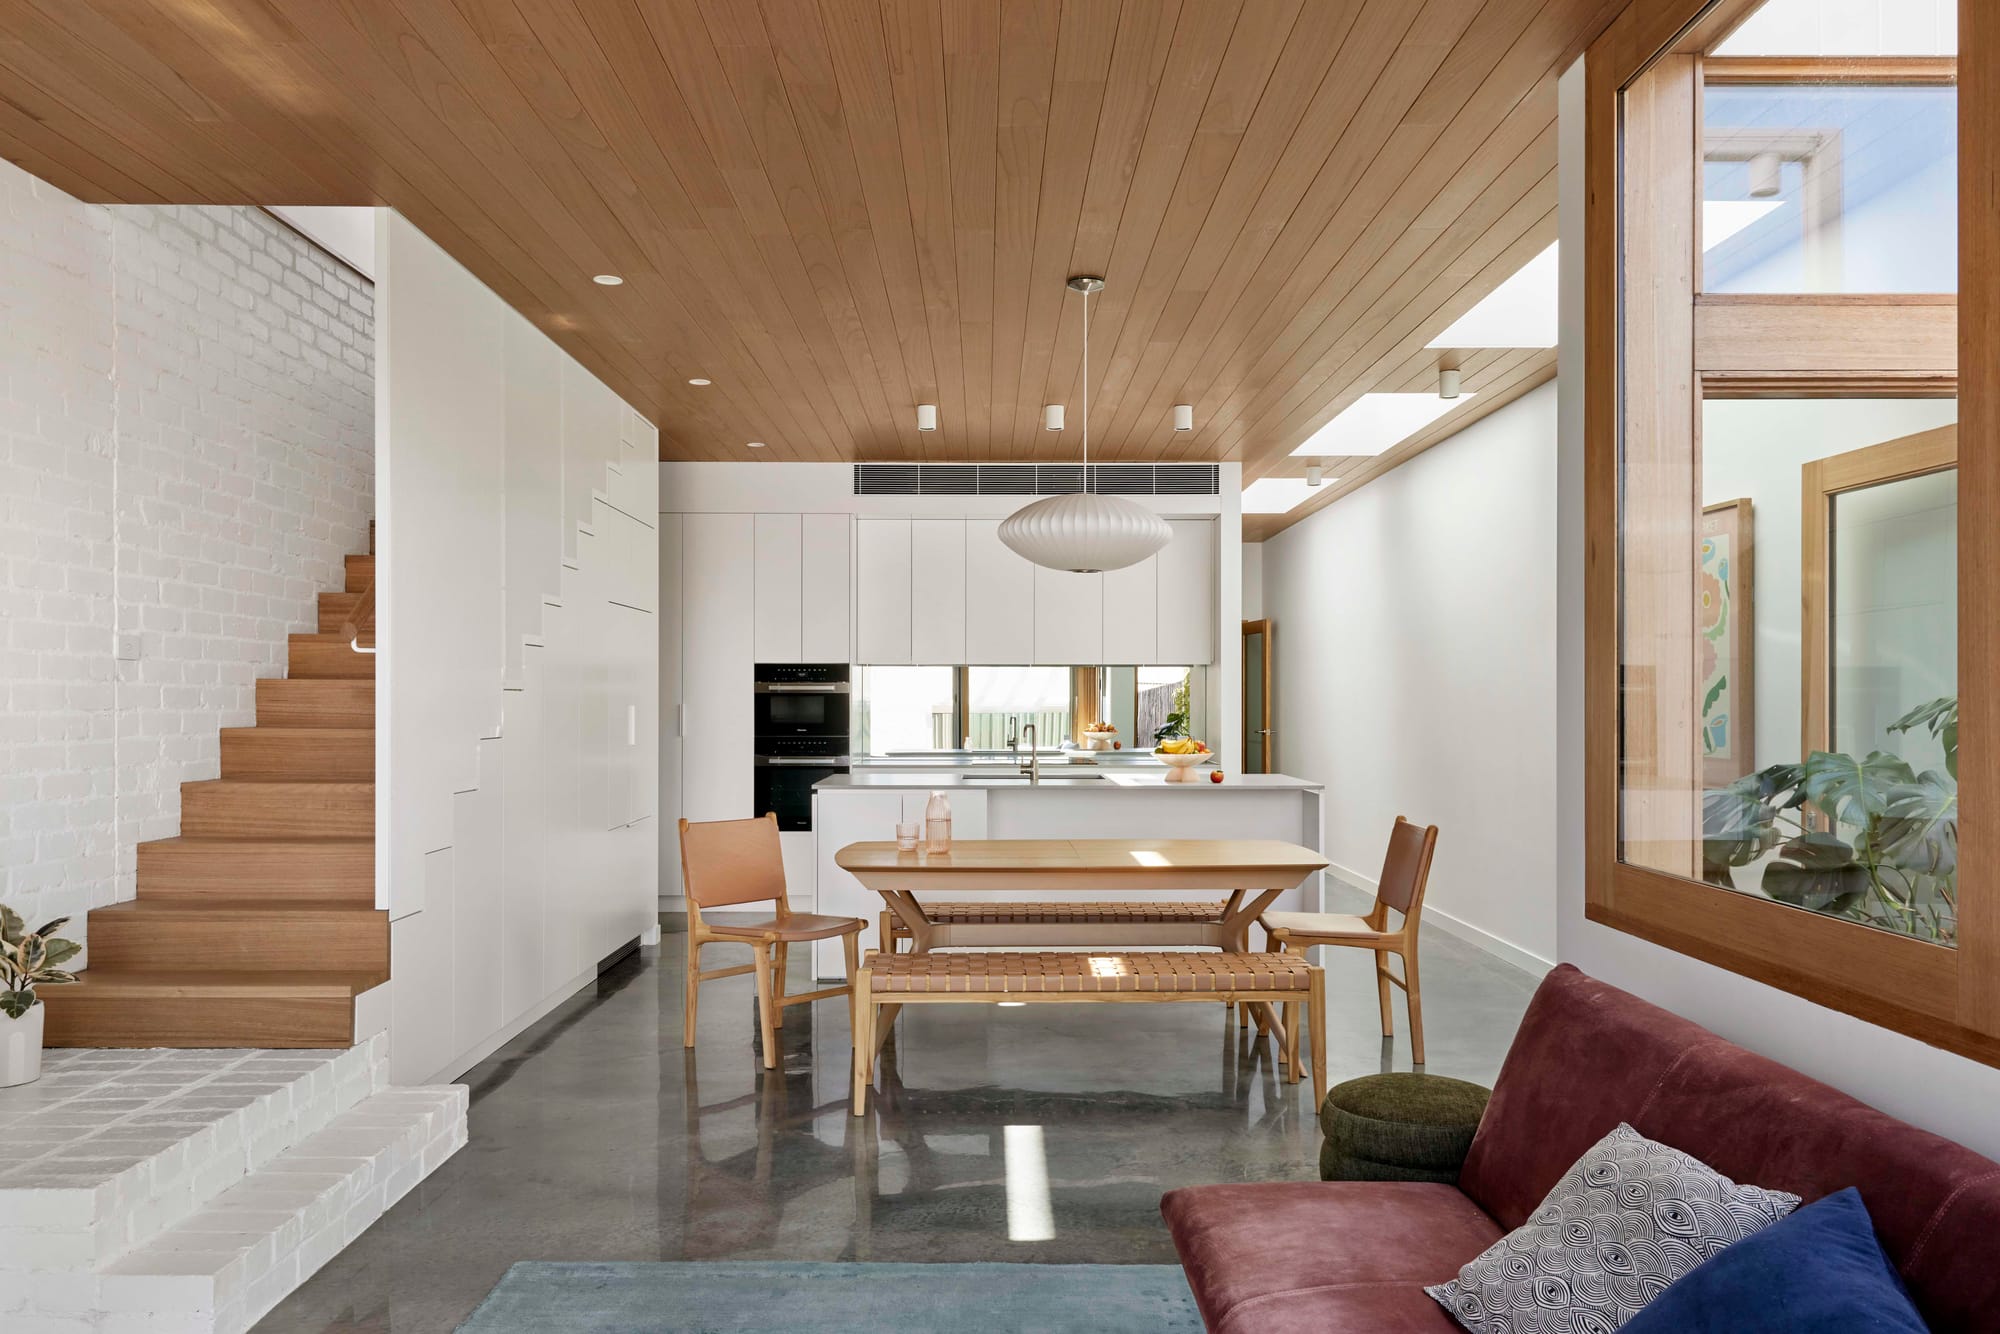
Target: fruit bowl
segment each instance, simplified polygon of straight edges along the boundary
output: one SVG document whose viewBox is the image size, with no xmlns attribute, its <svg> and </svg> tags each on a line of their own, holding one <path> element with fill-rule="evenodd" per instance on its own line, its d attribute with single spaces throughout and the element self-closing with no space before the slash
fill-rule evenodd
<svg viewBox="0 0 2000 1334">
<path fill-rule="evenodd" d="M 1156 751 L 1154 757 L 1169 767 L 1164 781 L 1173 782 L 1188 782 L 1199 781 L 1192 772 L 1192 768 L 1209 760 L 1213 757 L 1207 752 L 1175 754 Z"/>
</svg>

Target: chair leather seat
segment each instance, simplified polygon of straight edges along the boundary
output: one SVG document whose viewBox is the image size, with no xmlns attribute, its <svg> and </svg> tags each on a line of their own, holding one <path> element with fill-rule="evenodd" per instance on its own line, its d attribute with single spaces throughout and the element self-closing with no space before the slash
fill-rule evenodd
<svg viewBox="0 0 2000 1334">
<path fill-rule="evenodd" d="M 746 924 L 719 924 L 708 922 L 703 923 L 712 934 L 720 936 L 735 936 L 788 942 L 823 939 L 863 931 L 866 925 L 861 919 L 828 915 L 794 913 L 783 919 L 773 918 Z"/>
<path fill-rule="evenodd" d="M 1386 934 L 1373 929 L 1362 917 L 1348 914 L 1293 912 L 1266 912 L 1259 920 L 1268 932 L 1304 937 L 1372 939 Z"/>
</svg>

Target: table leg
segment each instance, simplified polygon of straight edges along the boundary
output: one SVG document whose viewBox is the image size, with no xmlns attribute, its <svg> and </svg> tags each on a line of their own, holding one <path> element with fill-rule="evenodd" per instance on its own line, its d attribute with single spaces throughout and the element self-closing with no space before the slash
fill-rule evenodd
<svg viewBox="0 0 2000 1334">
<path fill-rule="evenodd" d="M 1243 890 L 1233 891 L 1224 914 L 1222 934 L 1226 952 L 1249 953 L 1250 928 L 1284 891 L 1280 889 L 1259 890 L 1245 903 Z M 1247 1027 L 1254 1017 L 1260 1034 L 1282 1032 L 1282 1026 L 1273 1008 L 1267 1002 L 1238 1006 L 1240 1026 Z"/>
</svg>

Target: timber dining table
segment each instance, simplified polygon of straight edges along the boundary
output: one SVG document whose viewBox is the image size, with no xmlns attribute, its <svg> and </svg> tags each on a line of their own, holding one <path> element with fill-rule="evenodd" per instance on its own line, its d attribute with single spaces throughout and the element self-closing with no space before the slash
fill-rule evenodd
<svg viewBox="0 0 2000 1334">
<path fill-rule="evenodd" d="M 914 955 L 976 943 L 929 916 L 925 900 L 941 894 L 950 902 L 1002 895 L 1036 898 L 1175 890 L 1220 890 L 1230 895 L 1213 921 L 1188 920 L 1177 936 L 1164 936 L 1158 922 L 1133 926 L 1121 942 L 1121 922 L 1108 922 L 1088 927 L 1089 939 L 1072 938 L 1069 945 L 1116 950 L 1123 944 L 1205 946 L 1232 956 L 1250 955 L 1249 929 L 1280 895 L 1328 866 L 1326 858 L 1308 848 L 1279 840 L 1146 839 L 954 840 L 949 852 L 900 851 L 892 841 L 847 843 L 835 855 L 835 864 L 881 898 L 908 931 Z M 901 1005 L 885 998 L 866 1054 L 856 1053 L 865 1062 L 886 1036 Z M 1259 1025 L 1286 1047 L 1284 1029 L 1275 1005 L 1261 1000 L 1253 1006 Z M 1069 999 L 1090 999 L 1088 991 Z"/>
</svg>

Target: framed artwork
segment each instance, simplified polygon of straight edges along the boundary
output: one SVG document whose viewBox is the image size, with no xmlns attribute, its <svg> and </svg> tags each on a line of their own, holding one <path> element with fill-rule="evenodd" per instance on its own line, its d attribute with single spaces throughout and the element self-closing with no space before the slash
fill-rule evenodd
<svg viewBox="0 0 2000 1334">
<path fill-rule="evenodd" d="M 1700 535 L 1697 594 L 1699 719 L 1704 786 L 1722 787 L 1754 769 L 1753 555 L 1752 501 L 1743 498 L 1704 507 Z"/>
</svg>

